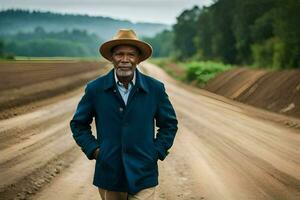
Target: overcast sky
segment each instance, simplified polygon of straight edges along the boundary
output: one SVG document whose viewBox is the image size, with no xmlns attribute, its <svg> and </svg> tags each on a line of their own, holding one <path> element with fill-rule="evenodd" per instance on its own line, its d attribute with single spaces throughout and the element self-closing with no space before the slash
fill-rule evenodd
<svg viewBox="0 0 300 200">
<path fill-rule="evenodd" d="M 96 16 L 107 16 L 119 19 L 127 19 L 136 22 L 157 22 L 161 23 L 172 24 L 176 22 L 176 18 L 184 9 L 191 8 L 195 5 L 201 6 L 206 5 L 210 5 L 214 0 L 148 0 L 150 1 L 142 0 L 0 0 L 0 10 L 11 8 L 20 8 L 33 10 L 53 11 L 61 13 L 71 13 L 86 14 Z"/>
</svg>

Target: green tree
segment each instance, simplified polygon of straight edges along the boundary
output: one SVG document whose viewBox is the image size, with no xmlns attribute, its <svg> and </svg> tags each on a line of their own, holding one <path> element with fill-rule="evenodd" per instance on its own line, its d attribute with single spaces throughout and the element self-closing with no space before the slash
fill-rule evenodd
<svg viewBox="0 0 300 200">
<path fill-rule="evenodd" d="M 0 58 L 4 56 L 4 45 L 3 41 L 0 40 Z"/>
<path fill-rule="evenodd" d="M 183 11 L 183 13 L 178 16 L 177 19 L 177 23 L 173 26 L 174 36 L 174 45 L 176 49 L 178 58 L 182 60 L 188 58 L 192 56 L 196 53 L 196 46 L 194 42 L 197 27 L 195 25 L 201 12 L 201 11 L 198 6 L 194 6 L 192 9 Z"/>
<path fill-rule="evenodd" d="M 28 33 L 20 33 L 13 35 L 7 35 L 2 38 L 6 41 L 5 50 L 6 52 L 10 52 L 15 55 L 22 56 L 73 56 L 98 56 L 98 46 L 101 41 L 95 34 L 89 34 L 85 31 L 78 30 L 57 32 L 47 32 L 41 27 L 37 27 L 34 32 Z"/>
<path fill-rule="evenodd" d="M 278 58 L 275 64 L 282 67 L 289 68 L 296 68 L 296 67 L 300 68 L 300 28 L 299 24 L 300 18 L 300 0 L 278 0 L 278 2 L 275 14 L 275 22 L 274 29 L 276 35 L 279 39 L 281 44 L 279 50 L 278 48 L 279 53 Z"/>
<path fill-rule="evenodd" d="M 174 53 L 174 48 L 173 44 L 174 36 L 173 31 L 167 30 L 165 30 L 151 38 L 149 37 L 142 38 L 151 44 L 153 48 L 153 57 L 169 57 L 173 55 Z"/>
<path fill-rule="evenodd" d="M 265 13 L 270 11 L 274 6 L 277 0 L 245 0 L 236 2 L 236 7 L 233 22 L 233 31 L 235 36 L 236 42 L 235 46 L 237 51 L 237 63 L 247 64 L 251 64 L 253 61 L 251 51 L 251 44 L 255 42 L 254 38 L 252 38 L 252 32 L 251 28 L 260 17 L 264 16 Z"/>
<path fill-rule="evenodd" d="M 223 62 L 228 63 L 234 63 L 236 51 L 235 50 L 235 39 L 232 30 L 232 23 L 234 14 L 235 6 L 235 1 L 231 0 L 220 0 L 208 8 L 204 8 L 199 17 L 197 23 L 197 30 L 196 41 L 198 49 L 202 49 L 202 53 L 205 58 L 223 61 Z"/>
</svg>

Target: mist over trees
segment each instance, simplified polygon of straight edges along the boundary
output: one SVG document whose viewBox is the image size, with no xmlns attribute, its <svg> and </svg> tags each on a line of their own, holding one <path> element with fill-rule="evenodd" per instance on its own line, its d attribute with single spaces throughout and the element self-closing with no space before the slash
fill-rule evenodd
<svg viewBox="0 0 300 200">
<path fill-rule="evenodd" d="M 169 28 L 168 25 L 156 23 L 133 23 L 127 20 L 118 20 L 107 17 L 82 15 L 62 14 L 47 12 L 21 10 L 19 9 L 15 10 L 12 9 L 8 10 L 0 11 L 0 57 L 6 58 L 16 56 L 44 57 L 51 56 L 74 56 L 78 57 L 87 56 L 99 56 L 98 47 L 105 40 L 111 39 L 120 28 L 133 28 L 141 38 L 141 36 L 151 37 L 165 29 Z"/>
<path fill-rule="evenodd" d="M 169 51 L 168 56 L 172 56 L 180 60 L 186 60 L 190 59 L 201 60 L 212 60 L 219 61 L 224 63 L 240 65 L 253 65 L 262 67 L 283 68 L 300 68 L 300 28 L 299 24 L 300 18 L 300 1 L 296 0 L 218 0 L 209 7 L 200 8 L 196 6 L 191 9 L 183 11 L 177 18 L 177 23 L 173 26 L 172 33 L 169 33 L 170 37 L 156 42 L 158 50 L 161 53 L 165 43 L 169 46 L 173 46 L 173 49 Z M 153 40 L 159 40 L 159 35 Z"/>
<path fill-rule="evenodd" d="M 110 39 L 116 33 L 118 29 L 123 28 L 131 28 L 135 30 L 140 36 L 152 37 L 156 34 L 164 30 L 169 28 L 169 26 L 165 24 L 153 23 L 134 23 L 130 21 L 126 20 L 122 20 L 114 19 L 109 17 L 93 16 L 86 15 L 64 14 L 55 13 L 51 12 L 33 11 L 24 10 L 18 9 L 16 10 L 12 9 L 0 11 L 0 34 L 15 34 L 19 32 L 33 32 L 36 27 L 41 27 L 47 32 L 60 32 L 66 30 L 71 31 L 75 29 L 80 30 L 86 30 L 90 34 L 95 34 L 104 40 Z"/>
</svg>

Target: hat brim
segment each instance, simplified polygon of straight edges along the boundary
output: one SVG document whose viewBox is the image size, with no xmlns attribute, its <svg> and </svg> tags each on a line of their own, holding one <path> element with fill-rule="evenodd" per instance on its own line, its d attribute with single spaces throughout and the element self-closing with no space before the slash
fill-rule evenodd
<svg viewBox="0 0 300 200">
<path fill-rule="evenodd" d="M 139 40 L 131 39 L 116 39 L 105 42 L 101 45 L 99 49 L 100 54 L 106 59 L 110 61 L 112 60 L 112 48 L 119 45 L 129 45 L 137 47 L 140 51 L 140 55 L 139 60 L 141 62 L 145 60 L 151 56 L 153 51 L 151 45 L 145 42 Z"/>
</svg>

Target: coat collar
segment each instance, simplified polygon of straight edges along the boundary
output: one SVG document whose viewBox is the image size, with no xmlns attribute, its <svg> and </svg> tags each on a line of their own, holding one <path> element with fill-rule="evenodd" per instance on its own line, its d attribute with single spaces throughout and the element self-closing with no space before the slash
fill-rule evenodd
<svg viewBox="0 0 300 200">
<path fill-rule="evenodd" d="M 147 94 L 149 91 L 149 89 L 147 83 L 143 74 L 142 74 L 137 68 L 135 72 L 136 78 L 135 85 L 139 88 L 146 92 Z M 114 69 L 111 69 L 108 74 L 104 76 L 104 83 L 103 87 L 105 91 L 106 90 L 114 88 L 115 84 Z"/>
</svg>

